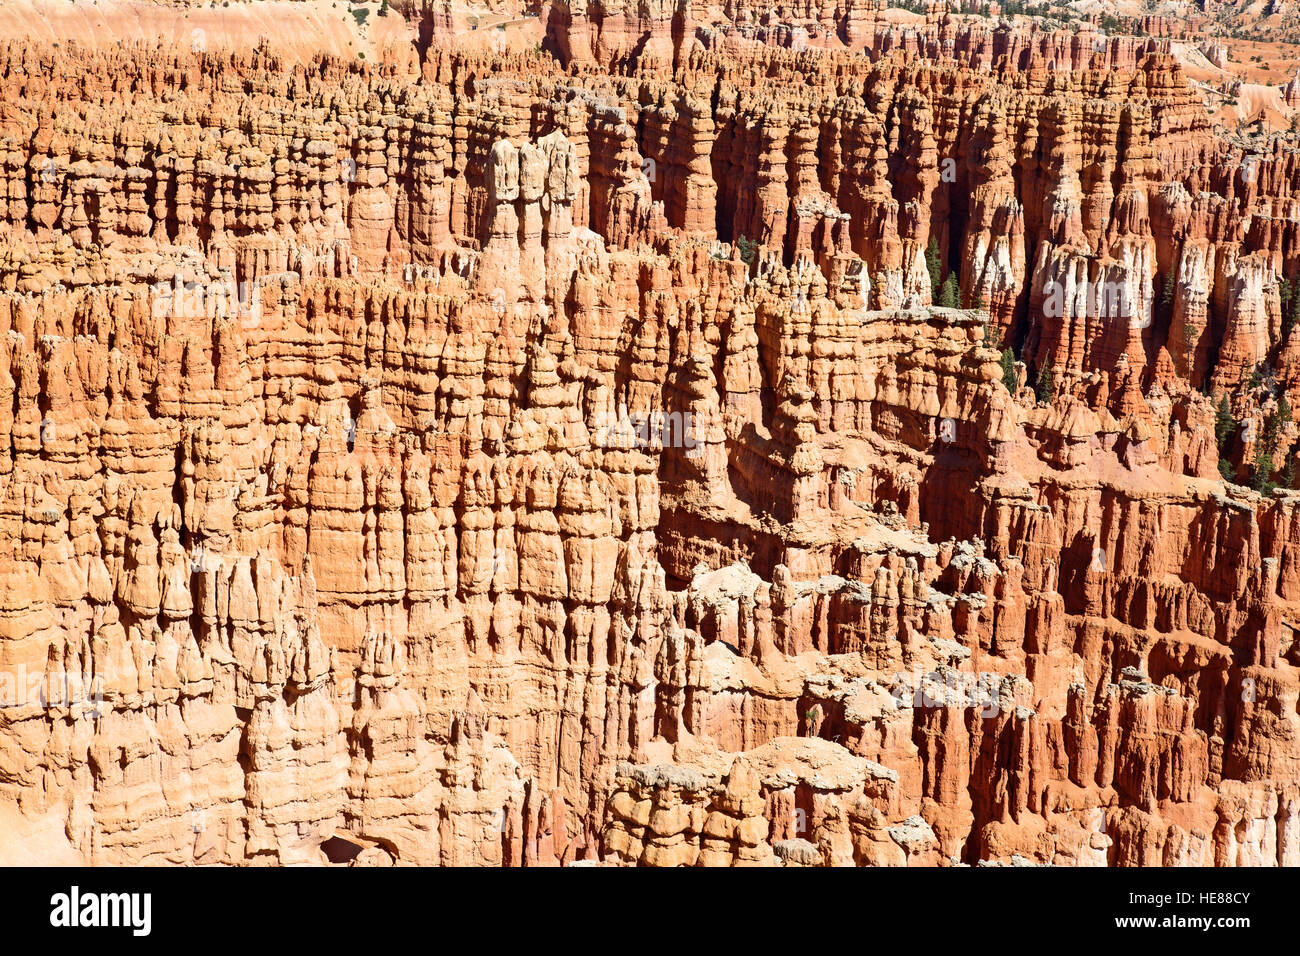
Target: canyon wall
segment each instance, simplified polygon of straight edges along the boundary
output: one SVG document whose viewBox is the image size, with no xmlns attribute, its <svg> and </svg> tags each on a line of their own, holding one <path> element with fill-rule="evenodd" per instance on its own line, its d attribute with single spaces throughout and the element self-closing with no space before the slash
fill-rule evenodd
<svg viewBox="0 0 1300 956">
<path fill-rule="evenodd" d="M 0 516 L 0 797 L 30 821 L 57 820 L 61 846 L 91 864 L 228 863 L 775 865 L 1296 865 L 1300 863 L 1299 491 L 1237 485 L 1265 450 L 1282 466 L 1293 454 L 1300 345 L 1287 311 L 1300 263 L 1300 156 L 1293 136 L 1251 143 L 1216 133 L 1163 41 L 968 25 L 934 13 L 917 30 L 842 11 L 813 11 L 824 45 L 749 30 L 743 3 L 722 24 L 691 6 L 553 4 L 542 11 L 546 44 L 513 52 L 457 52 L 435 43 L 397 63 L 284 56 L 270 40 L 253 50 L 10 42 L 0 45 Z M 956 302 L 937 303 L 935 267 L 954 284 Z M 1224 399 L 1241 436 L 1215 435 Z"/>
</svg>

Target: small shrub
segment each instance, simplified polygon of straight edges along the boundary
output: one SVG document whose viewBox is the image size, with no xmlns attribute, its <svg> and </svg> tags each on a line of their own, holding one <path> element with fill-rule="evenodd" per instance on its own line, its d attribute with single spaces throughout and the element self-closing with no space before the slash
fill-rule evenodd
<svg viewBox="0 0 1300 956">
<path fill-rule="evenodd" d="M 758 249 L 758 244 L 748 239 L 745 235 L 741 234 L 737 239 L 735 245 L 739 252 L 741 260 L 747 265 L 752 264 Z"/>
</svg>

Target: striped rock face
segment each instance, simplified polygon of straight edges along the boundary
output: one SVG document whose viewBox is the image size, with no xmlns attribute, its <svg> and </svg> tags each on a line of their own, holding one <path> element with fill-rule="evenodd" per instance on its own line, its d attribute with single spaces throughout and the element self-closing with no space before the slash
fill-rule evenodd
<svg viewBox="0 0 1300 956">
<path fill-rule="evenodd" d="M 1158 16 L 1102 31 L 814 2 L 787 24 L 734 4 L 505 4 L 491 10 L 394 2 L 384 16 L 310 2 L 194 6 L 18 0 L 0 8 L 0 862 L 543 865 L 1300 865 L 1300 492 L 1294 492 L 1300 369 L 1300 141 L 1286 130 L 1300 94 L 1277 83 L 1261 124 L 1229 129 L 1206 89 L 1211 61 Z"/>
</svg>

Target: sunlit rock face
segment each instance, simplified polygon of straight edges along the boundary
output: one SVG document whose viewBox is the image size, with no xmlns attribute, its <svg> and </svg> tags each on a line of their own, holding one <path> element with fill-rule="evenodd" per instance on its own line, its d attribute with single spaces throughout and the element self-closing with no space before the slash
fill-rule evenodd
<svg viewBox="0 0 1300 956">
<path fill-rule="evenodd" d="M 1297 441 L 1300 151 L 1283 135 L 1249 150 L 1218 134 L 1166 42 L 931 15 L 905 28 L 869 4 L 809 6 L 797 24 L 758 26 L 750 5 L 589 3 L 496 12 L 509 26 L 487 42 L 440 5 L 371 28 L 372 58 L 308 57 L 283 43 L 70 44 L 0 43 L 0 853 L 113 864 L 912 866 L 1021 862 L 1092 865 L 1300 865 L 1300 518 L 1287 467 Z"/>
</svg>

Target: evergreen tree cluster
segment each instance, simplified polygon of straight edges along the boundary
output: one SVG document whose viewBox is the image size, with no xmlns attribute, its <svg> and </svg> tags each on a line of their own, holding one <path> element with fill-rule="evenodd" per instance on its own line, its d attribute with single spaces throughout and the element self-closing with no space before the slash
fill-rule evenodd
<svg viewBox="0 0 1300 956">
<path fill-rule="evenodd" d="M 1281 300 L 1282 326 L 1282 340 L 1285 341 L 1289 336 L 1291 331 L 1300 319 L 1300 275 L 1290 281 L 1284 277 L 1279 280 Z"/>
<path fill-rule="evenodd" d="M 942 269 L 940 261 L 940 253 L 937 238 L 931 238 L 925 253 L 925 259 L 927 270 L 929 274 L 932 293 L 932 301 L 937 301 L 942 277 Z"/>
<path fill-rule="evenodd" d="M 937 303 L 940 307 L 949 308 L 958 308 L 959 306 L 957 287 L 955 282 L 954 275 L 950 272 L 940 287 Z"/>
<path fill-rule="evenodd" d="M 1262 434 L 1257 442 L 1249 480 L 1249 486 L 1265 495 L 1269 494 L 1277 487 L 1291 488 L 1295 481 L 1295 457 L 1289 448 L 1283 455 L 1287 462 L 1275 481 L 1274 476 L 1277 470 L 1274 450 L 1284 427 L 1292 419 L 1292 406 L 1284 393 L 1279 399 L 1274 410 L 1266 417 Z M 1227 481 L 1235 481 L 1235 473 L 1228 456 L 1228 450 L 1233 434 L 1238 430 L 1238 424 L 1232 413 L 1228 397 L 1224 395 L 1216 409 L 1215 434 L 1220 456 L 1220 472 Z"/>
<path fill-rule="evenodd" d="M 955 274 L 949 270 L 945 278 L 937 238 L 931 238 L 925 253 L 925 261 L 930 280 L 932 293 L 931 300 L 937 306 L 947 308 L 960 308 L 960 294 Z"/>
<path fill-rule="evenodd" d="M 1285 392 L 1279 399 L 1275 408 L 1266 419 L 1262 438 L 1255 459 L 1251 482 L 1252 487 L 1264 494 L 1270 494 L 1279 482 L 1274 481 L 1275 462 L 1273 452 L 1282 429 L 1291 420 L 1292 410 Z M 1289 488 L 1294 480 L 1294 459 L 1289 450 L 1283 455 L 1288 459 L 1287 464 L 1280 477 L 1280 485 Z"/>
</svg>

